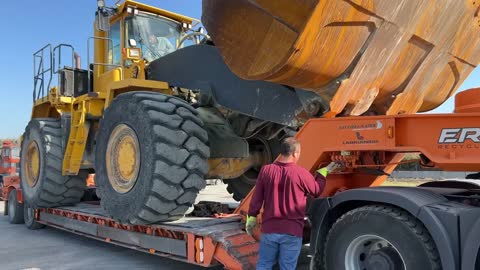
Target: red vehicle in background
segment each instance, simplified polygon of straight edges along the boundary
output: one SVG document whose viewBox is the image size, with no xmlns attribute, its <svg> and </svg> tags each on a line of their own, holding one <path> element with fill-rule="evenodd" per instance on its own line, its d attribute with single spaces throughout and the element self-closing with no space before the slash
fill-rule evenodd
<svg viewBox="0 0 480 270">
<path fill-rule="evenodd" d="M 18 165 L 20 161 L 20 148 L 17 144 L 12 141 L 3 141 L 2 146 L 0 152 L 1 159 L 0 160 L 0 181 L 3 185 L 3 178 L 6 176 L 11 176 L 18 175 Z"/>
<path fill-rule="evenodd" d="M 0 189 L 1 187 L 0 199 L 5 201 L 5 205 L 4 214 L 9 216 L 10 223 L 16 224 L 24 222 L 24 208 L 22 195 L 20 185 L 20 179 L 18 175 L 20 156 L 20 148 L 18 144 L 9 140 L 7 141 L 3 141 L 2 146 L 0 149 Z"/>
</svg>

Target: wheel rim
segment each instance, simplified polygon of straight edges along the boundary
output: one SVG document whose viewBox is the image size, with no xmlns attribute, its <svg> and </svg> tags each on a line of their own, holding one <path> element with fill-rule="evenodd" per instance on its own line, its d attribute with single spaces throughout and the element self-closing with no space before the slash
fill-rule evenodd
<svg viewBox="0 0 480 270">
<path fill-rule="evenodd" d="M 116 192 L 123 194 L 128 192 L 135 186 L 140 168 L 140 145 L 135 131 L 125 124 L 117 125 L 110 136 L 108 143 L 106 155 L 106 161 L 107 173 L 110 184 Z"/>
<path fill-rule="evenodd" d="M 30 187 L 34 187 L 37 184 L 39 175 L 40 167 L 40 155 L 38 145 L 35 141 L 31 141 L 28 145 L 27 147 L 26 154 L 26 163 L 25 161 L 26 167 L 26 176 L 25 178 L 27 183 Z"/>
<path fill-rule="evenodd" d="M 345 265 L 346 269 L 351 270 L 377 269 L 394 270 L 405 270 L 406 268 L 405 262 L 401 254 L 396 247 L 387 240 L 379 236 L 373 235 L 363 235 L 353 240 L 349 245 L 346 252 L 345 261 Z"/>
</svg>

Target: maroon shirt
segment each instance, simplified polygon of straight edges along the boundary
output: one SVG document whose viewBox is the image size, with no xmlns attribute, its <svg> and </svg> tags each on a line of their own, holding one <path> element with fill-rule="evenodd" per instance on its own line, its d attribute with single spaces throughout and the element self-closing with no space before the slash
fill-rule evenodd
<svg viewBox="0 0 480 270">
<path fill-rule="evenodd" d="M 257 216 L 263 204 L 264 210 L 262 220 L 262 233 L 270 233 L 287 234 L 302 237 L 303 233 L 304 221 L 306 207 L 307 195 L 318 197 L 322 192 L 325 186 L 325 177 L 317 173 L 316 179 L 305 169 L 293 163 L 286 163 L 276 162 L 262 168 L 258 177 L 253 197 L 250 203 L 248 216 Z"/>
</svg>

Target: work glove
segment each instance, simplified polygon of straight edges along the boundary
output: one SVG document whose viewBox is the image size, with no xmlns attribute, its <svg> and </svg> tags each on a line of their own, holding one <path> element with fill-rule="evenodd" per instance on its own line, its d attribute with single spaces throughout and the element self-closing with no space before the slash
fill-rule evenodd
<svg viewBox="0 0 480 270">
<path fill-rule="evenodd" d="M 325 167 L 318 169 L 317 172 L 318 173 L 325 177 L 327 177 L 328 174 L 334 171 L 339 169 L 342 165 L 338 162 L 331 162 L 330 164 Z"/>
<path fill-rule="evenodd" d="M 255 217 L 249 216 L 247 215 L 246 223 L 246 227 L 245 227 L 247 234 L 251 236 L 253 232 L 257 225 L 257 218 Z"/>
</svg>

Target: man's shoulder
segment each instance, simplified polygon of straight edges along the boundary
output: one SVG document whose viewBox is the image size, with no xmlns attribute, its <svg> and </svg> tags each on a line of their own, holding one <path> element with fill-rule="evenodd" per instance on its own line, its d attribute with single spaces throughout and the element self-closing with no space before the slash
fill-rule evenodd
<svg viewBox="0 0 480 270">
<path fill-rule="evenodd" d="M 273 163 L 269 164 L 267 164 L 262 167 L 261 172 L 266 173 L 271 172 L 277 170 L 279 166 L 277 164 Z"/>
<path fill-rule="evenodd" d="M 302 177 L 307 177 L 311 176 L 313 177 L 311 173 L 306 169 L 303 167 L 299 165 L 296 164 L 292 166 L 291 169 L 295 171 L 295 173 L 299 174 Z"/>
<path fill-rule="evenodd" d="M 287 166 L 283 166 L 274 162 L 275 163 L 268 164 L 263 166 L 262 171 L 264 171 L 264 173 L 266 173 L 279 170 L 281 168 L 283 168 L 287 170 L 292 171 L 298 174 L 305 175 L 311 175 L 311 173 L 303 167 L 299 165 L 295 164 L 290 164 Z"/>
</svg>

